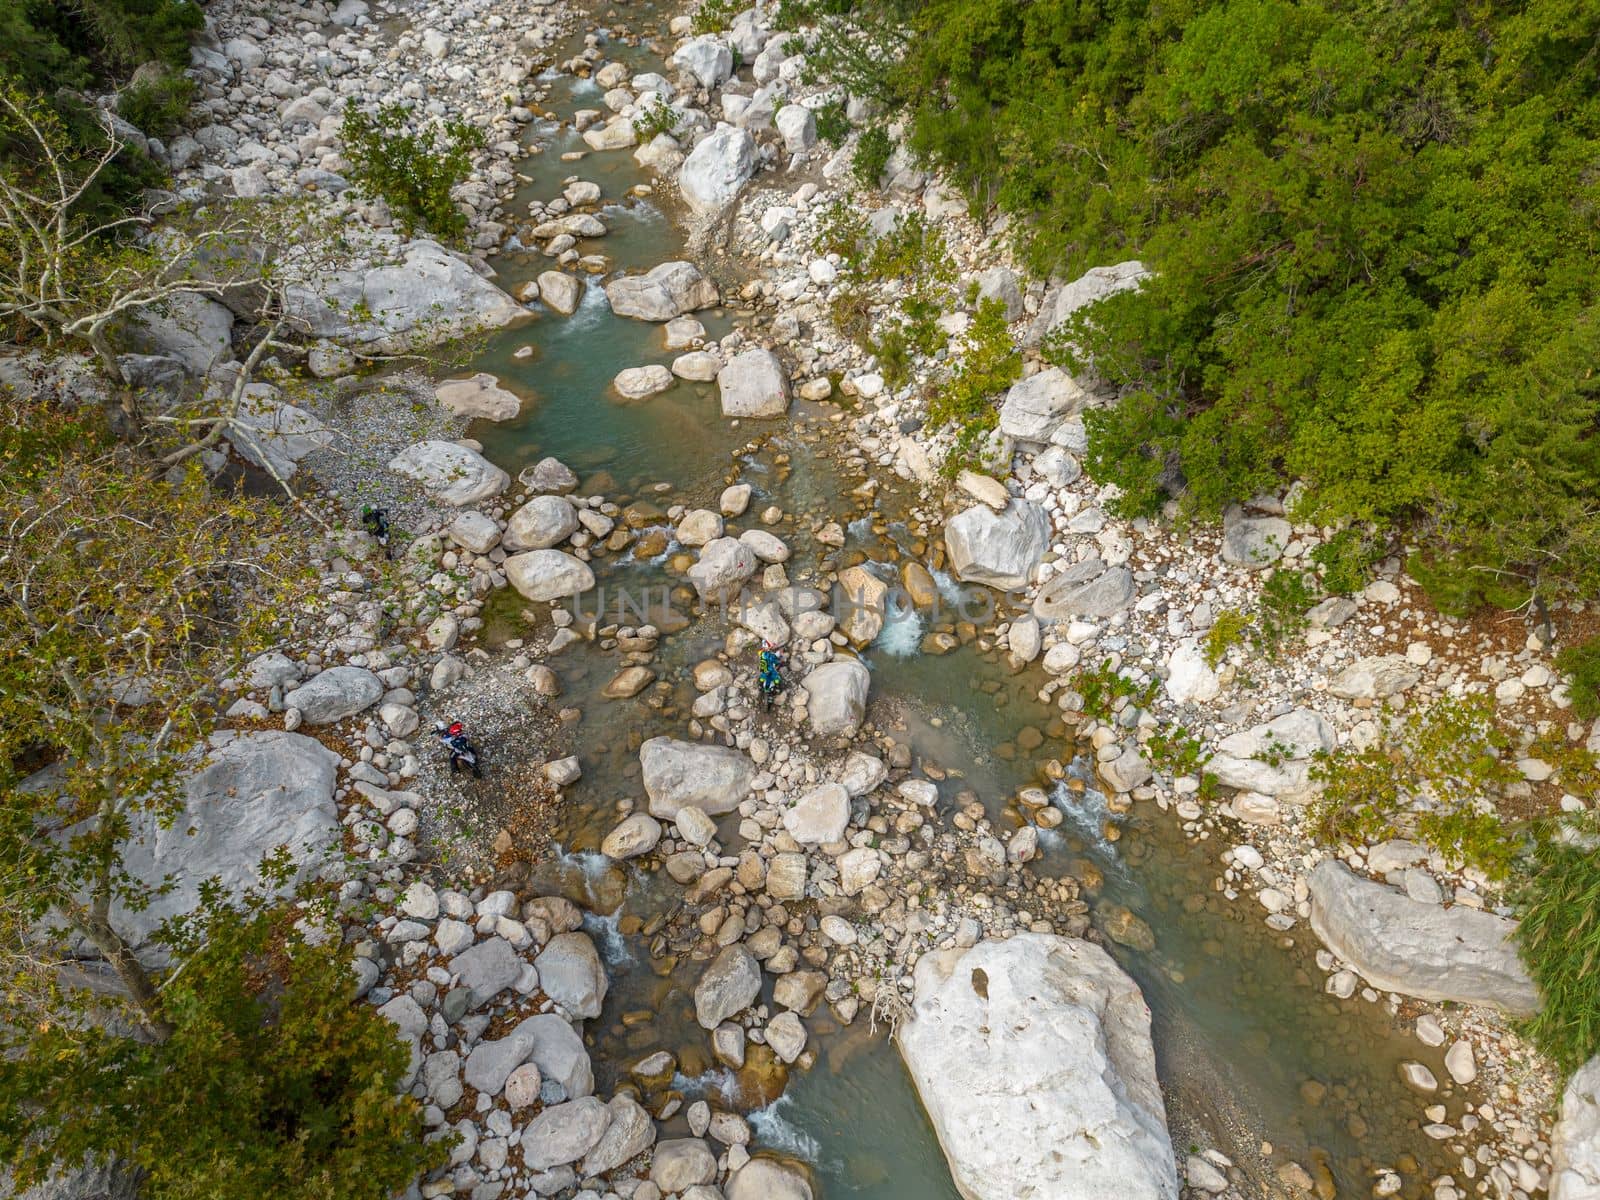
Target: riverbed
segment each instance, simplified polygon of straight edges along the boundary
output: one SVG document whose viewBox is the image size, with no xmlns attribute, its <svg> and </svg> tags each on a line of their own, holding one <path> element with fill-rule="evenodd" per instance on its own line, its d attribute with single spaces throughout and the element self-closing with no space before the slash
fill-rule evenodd
<svg viewBox="0 0 1600 1200">
<path fill-rule="evenodd" d="M 1152 1012 L 1159 1067 L 1179 1156 L 1194 1143 L 1218 1146 L 1255 1179 L 1261 1195 L 1279 1192 L 1269 1165 L 1293 1158 L 1340 1195 L 1369 1195 L 1376 1167 L 1400 1167 L 1408 1197 L 1457 1164 L 1422 1134 L 1417 1099 L 1398 1079 L 1401 1059 L 1422 1060 L 1443 1078 L 1441 1052 L 1422 1048 L 1380 1004 L 1325 995 L 1310 960 L 1316 941 L 1304 926 L 1275 934 L 1247 901 L 1225 901 L 1218 888 L 1220 844 L 1187 842 L 1176 821 L 1150 804 L 1111 814 L 1090 783 L 1053 788 L 1065 821 L 1045 838 L 1038 874 L 1072 874 L 1102 921 L 1120 905 L 1151 927 L 1153 949 L 1107 944 L 1142 987 Z M 672 691 L 651 704 L 601 697 L 616 659 L 584 642 L 553 658 L 566 703 L 583 710 L 577 745 L 584 772 L 557 829 L 558 849 L 538 873 L 584 905 L 613 977 L 605 1011 L 593 1027 L 607 1087 L 652 1050 L 670 1049 L 683 1067 L 677 1089 L 751 1111 L 758 1144 L 810 1163 L 823 1196 L 905 1200 L 956 1197 L 940 1151 L 890 1042 L 862 1017 L 846 1028 L 816 1017 L 817 1065 L 788 1073 L 777 1099 L 716 1071 L 691 1010 L 696 964 L 654 962 L 646 928 L 676 900 L 676 884 L 600 858 L 595 848 L 617 819 L 616 800 L 638 793 L 637 742 L 661 732 L 682 736 L 692 692 L 688 669 L 722 645 L 723 620 L 713 613 L 666 638 L 653 666 Z M 715 385 L 680 382 L 644 402 L 624 403 L 610 388 L 619 369 L 672 361 L 658 326 L 615 317 L 592 274 L 573 316 L 547 312 L 490 340 L 472 364 L 529 399 L 517 420 L 473 427 L 489 458 L 513 474 L 549 454 L 580 474 L 580 491 L 628 503 L 708 505 L 735 479 L 753 486 L 752 514 L 775 504 L 789 516 L 776 532 L 797 544 L 796 570 L 901 562 L 929 554 L 904 517 L 919 501 L 903 483 L 884 476 L 870 505 L 850 495 L 866 477 L 846 464 L 834 407 L 797 404 L 788 422 L 730 423 L 719 414 Z M 1018 787 L 1039 783 L 1047 760 L 1070 764 L 1081 752 L 1057 710 L 1035 698 L 1045 677 L 1032 669 L 1017 673 L 972 638 L 947 655 L 923 652 L 924 617 L 891 624 L 865 655 L 873 673 L 873 720 L 946 776 L 941 791 L 975 790 L 999 825 Z M 556 195 L 572 176 L 601 184 L 607 237 L 579 243 L 579 253 L 605 255 L 611 271 L 643 270 L 686 253 L 678 216 L 628 150 L 588 153 L 570 123 L 576 110 L 601 107 L 598 89 L 586 80 L 551 76 L 547 119 L 532 127 L 517 204 Z M 669 555 L 597 559 L 599 590 L 668 593 L 683 582 L 667 568 Z M 508 253 L 494 263 L 508 292 L 553 264 L 538 251 Z M 847 529 L 843 548 L 808 547 L 795 533 L 831 516 Z M 736 311 L 698 313 L 713 340 L 739 324 Z M 607 52 L 636 67 L 658 61 L 644 45 Z M 661 15 L 638 5 L 625 18 L 636 34 Z M 557 62 L 581 49 L 581 39 L 556 51 Z M 1457 1091 L 1451 1117 L 1470 1094 Z"/>
</svg>

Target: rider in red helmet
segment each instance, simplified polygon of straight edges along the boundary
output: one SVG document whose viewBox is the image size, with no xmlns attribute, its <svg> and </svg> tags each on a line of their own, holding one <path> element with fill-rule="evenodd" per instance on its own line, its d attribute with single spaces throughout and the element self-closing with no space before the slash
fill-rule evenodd
<svg viewBox="0 0 1600 1200">
<path fill-rule="evenodd" d="M 464 724 L 458 721 L 447 723 L 439 720 L 434 726 L 435 732 L 449 753 L 450 773 L 455 774 L 464 766 L 470 769 L 475 778 L 483 778 L 477 749 L 466 736 Z"/>
</svg>

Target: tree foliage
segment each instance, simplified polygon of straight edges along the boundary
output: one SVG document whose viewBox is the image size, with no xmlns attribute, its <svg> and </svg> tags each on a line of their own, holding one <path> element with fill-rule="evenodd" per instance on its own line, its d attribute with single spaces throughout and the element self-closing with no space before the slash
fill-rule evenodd
<svg viewBox="0 0 1600 1200">
<path fill-rule="evenodd" d="M 453 202 L 450 191 L 470 174 L 472 154 L 484 145 L 484 132 L 467 122 L 452 118 L 442 125 L 427 123 L 413 130 L 413 114 L 403 105 L 387 104 L 368 114 L 351 102 L 345 109 L 341 131 L 345 153 L 352 163 L 352 178 L 371 193 L 384 199 L 404 224 L 423 227 L 442 238 L 458 237 L 467 227 L 467 217 Z"/>
<path fill-rule="evenodd" d="M 897 63 L 879 62 L 874 87 L 906 110 L 912 148 L 947 169 L 980 200 L 1011 214 L 1019 251 L 1037 271 L 1070 278 L 1090 267 L 1138 257 L 1156 272 L 1146 287 L 1081 311 L 1070 334 L 1124 396 L 1116 408 L 1090 416 L 1091 471 L 1122 488 L 1124 512 L 1154 512 L 1175 480 L 1188 510 L 1204 515 L 1293 477 L 1309 484 L 1303 514 L 1330 522 L 1348 518 L 1384 537 L 1413 540 L 1412 572 L 1452 609 L 1592 591 L 1600 579 L 1596 357 L 1600 344 L 1596 273 L 1600 93 L 1592 86 L 1600 4 L 1531 0 L 1501 5 L 1361 5 L 1342 0 L 1188 0 L 1184 3 L 972 0 L 863 0 L 835 22 L 901 25 L 905 52 Z M 836 41 L 818 40 L 847 80 L 875 66 Z"/>
<path fill-rule="evenodd" d="M 317 944 L 287 925 L 288 913 L 258 900 L 238 908 L 210 888 L 198 917 L 169 931 L 168 946 L 184 965 L 166 981 L 159 1000 L 170 1032 L 159 1038 L 128 1038 L 109 1021 L 79 1013 L 12 1031 L 0 1062 L 0 1161 L 10 1163 L 24 1185 L 47 1177 L 54 1165 L 113 1159 L 137 1168 L 148 1200 L 206 1200 L 225 1195 L 268 1195 L 289 1200 L 387 1200 L 448 1152 L 446 1142 L 423 1143 L 419 1104 L 395 1091 L 406 1074 L 408 1053 L 387 1019 L 355 999 L 348 951 L 336 940 Z"/>
<path fill-rule="evenodd" d="M 151 478 L 93 415 L 73 417 L 16 404 L 0 434 L 0 796 L 1 942 L 13 949 L 39 942 L 40 931 L 54 928 L 84 939 L 118 972 L 145 1025 L 157 1030 L 166 1022 L 152 980 L 116 922 L 119 910 L 145 908 L 155 893 L 124 866 L 123 846 L 135 827 L 170 823 L 179 803 L 179 778 L 210 725 L 212 681 L 241 654 L 253 652 L 298 584 L 288 565 L 286 521 L 261 500 L 216 494 L 193 460 L 175 481 Z M 46 783 L 23 784 L 26 773 L 47 765 L 55 770 Z"/>
<path fill-rule="evenodd" d="M 1575 1070 L 1600 1050 L 1600 896 L 1600 855 L 1595 852 L 1596 827 L 1592 818 L 1585 817 L 1554 824 L 1537 841 L 1530 867 L 1515 896 L 1519 919 L 1515 936 L 1519 951 L 1541 993 L 1542 1009 L 1528 1024 L 1528 1034 L 1563 1073 Z"/>
</svg>

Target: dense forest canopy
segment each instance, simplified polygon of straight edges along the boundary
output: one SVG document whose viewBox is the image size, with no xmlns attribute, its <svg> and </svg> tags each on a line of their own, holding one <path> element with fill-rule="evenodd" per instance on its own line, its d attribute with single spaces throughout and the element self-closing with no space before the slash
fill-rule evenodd
<svg viewBox="0 0 1600 1200">
<path fill-rule="evenodd" d="M 1124 489 L 1123 510 L 1150 513 L 1175 489 L 1189 513 L 1204 516 L 1296 477 L 1308 484 L 1302 514 L 1410 544 L 1413 572 L 1450 608 L 1593 591 L 1600 579 L 1596 420 L 1596 223 L 1600 184 L 1600 2 L 1355 4 L 1326 0 L 934 0 L 918 4 L 827 0 L 822 7 L 847 16 L 867 36 L 828 39 L 837 76 L 888 99 L 914 150 L 949 171 L 980 205 L 1013 214 L 1018 252 L 1034 271 L 1070 278 L 1086 268 L 1138 257 L 1158 272 L 1152 284 L 1096 307 L 1074 339 L 1124 395 L 1118 407 L 1092 416 L 1090 470 Z M 880 45 L 889 30 L 905 48 L 898 65 L 847 48 Z"/>
</svg>

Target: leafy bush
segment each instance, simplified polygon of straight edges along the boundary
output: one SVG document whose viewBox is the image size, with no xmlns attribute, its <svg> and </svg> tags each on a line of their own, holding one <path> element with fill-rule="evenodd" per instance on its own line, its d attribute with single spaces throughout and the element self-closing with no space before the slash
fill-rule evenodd
<svg viewBox="0 0 1600 1200">
<path fill-rule="evenodd" d="M 56 1163 L 74 1164 L 86 1158 L 118 1157 L 145 1173 L 139 1194 L 153 1200 L 201 1200 L 224 1195 L 269 1195 L 287 1200 L 385 1200 L 446 1157 L 447 1143 L 423 1144 L 420 1105 L 395 1090 L 407 1071 L 408 1051 L 376 1009 L 354 1000 L 349 952 L 337 942 L 315 947 L 288 928 L 283 914 L 262 907 L 240 912 L 218 902 L 213 888 L 206 918 L 173 935 L 182 969 L 169 975 L 160 999 L 172 1029 L 162 1040 L 134 1041 L 97 1024 L 57 1023 L 23 1031 L 0 1066 L 0 1158 L 15 1164 L 25 1182 L 38 1178 Z"/>
<path fill-rule="evenodd" d="M 1526 1032 L 1564 1074 L 1575 1070 L 1600 1050 L 1600 855 L 1595 852 L 1596 827 L 1591 817 L 1579 823 L 1559 823 L 1541 830 L 1533 851 L 1527 876 L 1511 895 L 1520 921 L 1514 935 L 1522 958 L 1540 992 L 1542 1007 L 1527 1025 Z"/>
<path fill-rule="evenodd" d="M 734 17 L 741 11 L 743 6 L 739 0 L 703 0 L 693 16 L 691 25 L 693 33 L 700 35 L 720 32 L 731 27 Z"/>
<path fill-rule="evenodd" d="M 1600 439 L 1592 436 L 1600 406 L 1600 278 L 1589 268 L 1600 251 L 1600 225 L 1592 220 L 1593 163 L 1600 157 L 1600 96 L 1591 77 L 1600 8 L 1561 9 L 1520 0 L 1463 11 L 1449 6 L 1296 4 L 1293 0 L 1201 0 L 1189 5 L 1006 4 L 995 0 L 859 0 L 825 21 L 807 62 L 907 120 L 909 149 L 944 166 L 977 204 L 1010 214 L 1017 247 L 1037 274 L 1074 278 L 1089 268 L 1138 258 L 1153 272 L 1141 288 L 1079 310 L 1064 333 L 1122 394 L 1119 405 L 1089 412 L 1090 473 L 1121 488 L 1120 513 L 1154 513 L 1175 494 L 1189 513 L 1208 517 L 1264 488 L 1304 479 L 1307 519 L 1356 522 L 1384 544 L 1403 537 L 1425 547 L 1408 567 L 1437 600 L 1455 609 L 1600 592 Z M 1348 587 L 1357 571 L 1337 569 L 1328 586 Z"/>
<path fill-rule="evenodd" d="M 1306 614 L 1317 603 L 1319 596 L 1314 582 L 1305 572 L 1282 567 L 1273 571 L 1264 582 L 1256 623 L 1255 644 L 1269 658 L 1275 658 L 1286 642 L 1307 627 Z"/>
<path fill-rule="evenodd" d="M 816 243 L 817 250 L 822 254 L 837 253 L 848 267 L 854 268 L 860 265 L 867 250 L 869 238 L 866 223 L 858 208 L 836 199 L 822 212 Z"/>
<path fill-rule="evenodd" d="M 1200 773 L 1211 756 L 1205 750 L 1203 741 L 1192 734 L 1182 725 L 1169 730 L 1158 730 L 1144 744 L 1147 757 L 1154 767 L 1174 777 Z"/>
<path fill-rule="evenodd" d="M 1079 672 L 1074 680 L 1073 689 L 1082 697 L 1084 714 L 1108 723 L 1115 715 L 1119 700 L 1126 699 L 1137 707 L 1147 707 L 1154 702 L 1159 686 L 1153 679 L 1142 686 L 1114 670 L 1111 659 L 1106 659 L 1099 667 Z"/>
<path fill-rule="evenodd" d="M 117 96 L 117 111 L 120 116 L 148 136 L 162 138 L 171 136 L 181 129 L 196 89 L 194 81 L 181 73 L 163 72 L 157 75 L 137 79 Z"/>
<path fill-rule="evenodd" d="M 450 119 L 442 127 L 430 123 L 414 133 L 407 127 L 412 115 L 402 104 L 383 105 L 372 115 L 361 111 L 352 100 L 346 107 L 341 130 L 345 153 L 352 163 L 353 180 L 386 201 L 402 223 L 409 227 L 421 226 L 440 237 L 455 238 L 466 230 L 467 218 L 452 201 L 450 193 L 470 173 L 472 153 L 486 144 L 482 131 L 460 119 Z"/>
<path fill-rule="evenodd" d="M 676 136 L 680 122 L 680 117 L 677 111 L 657 94 L 653 104 L 648 106 L 632 119 L 636 134 L 641 141 L 647 142 L 662 134 L 672 137 Z"/>
<path fill-rule="evenodd" d="M 1363 530 L 1352 527 L 1340 531 L 1314 548 L 1308 557 L 1321 569 L 1321 585 L 1330 595 L 1350 595 L 1362 590 L 1370 580 L 1372 567 L 1382 555 L 1382 544 Z"/>
<path fill-rule="evenodd" d="M 815 126 L 818 138 L 830 145 L 836 147 L 843 144 L 849 134 L 851 127 L 843 103 L 837 100 L 831 100 L 814 110 Z"/>
<path fill-rule="evenodd" d="M 1556 665 L 1567 678 L 1567 685 L 1574 713 L 1585 720 L 1600 717 L 1600 638 L 1594 638 L 1563 649 L 1556 655 Z"/>
<path fill-rule="evenodd" d="M 863 130 L 859 137 L 852 161 L 852 172 L 859 183 L 868 188 L 876 189 L 881 186 L 883 175 L 893 150 L 893 145 L 886 129 L 880 125 L 874 125 Z"/>
<path fill-rule="evenodd" d="M 1217 613 L 1203 641 L 1203 653 L 1208 666 L 1214 670 L 1221 664 L 1229 649 L 1242 642 L 1250 627 L 1250 620 L 1242 611 L 1229 608 Z"/>
<path fill-rule="evenodd" d="M 1363 751 L 1349 748 L 1319 756 L 1310 774 L 1325 787 L 1314 809 L 1319 836 L 1334 843 L 1414 836 L 1442 853 L 1451 863 L 1475 866 L 1493 878 L 1504 878 L 1524 839 L 1503 823 L 1495 805 L 1506 787 L 1522 778 L 1508 758 L 1514 739 L 1496 720 L 1493 702 L 1480 695 L 1463 699 L 1444 698 L 1405 713 L 1402 719 L 1386 713 L 1382 737 Z"/>
<path fill-rule="evenodd" d="M 974 460 L 982 440 L 997 425 L 998 412 L 993 399 L 1021 375 L 1021 356 L 1011 338 L 1003 303 L 993 299 L 983 301 L 962 337 L 958 363 L 952 375 L 935 389 L 928 403 L 928 422 L 934 430 L 953 424 L 956 429 L 955 444 L 943 463 L 943 470 L 951 476 Z"/>
</svg>

